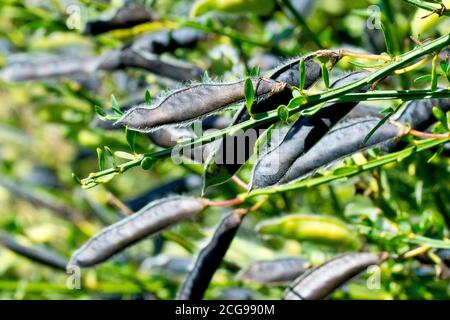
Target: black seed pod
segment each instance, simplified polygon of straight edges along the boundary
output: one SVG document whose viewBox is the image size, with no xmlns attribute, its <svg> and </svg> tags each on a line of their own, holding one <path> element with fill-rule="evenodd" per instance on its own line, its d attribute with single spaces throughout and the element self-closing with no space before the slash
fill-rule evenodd
<svg viewBox="0 0 450 320">
<path fill-rule="evenodd" d="M 195 262 L 193 270 L 189 273 L 182 286 L 177 296 L 177 299 L 182 300 L 201 300 L 213 276 L 223 259 L 241 223 L 246 211 L 237 209 L 224 217 L 216 229 L 212 238 L 208 244 L 201 250 Z"/>
<path fill-rule="evenodd" d="M 327 262 L 316 268 L 306 272 L 298 278 L 289 286 L 284 295 L 284 300 L 316 300 L 325 298 L 347 281 L 359 274 L 372 265 L 378 265 L 384 261 L 387 257 L 387 253 L 353 253 L 349 254 L 345 254 Z"/>
<path fill-rule="evenodd" d="M 260 157 L 254 167 L 251 185 L 251 189 L 256 189 L 276 184 L 283 176 L 295 160 L 306 152 L 316 143 L 339 121 L 358 104 L 350 101 L 349 103 L 339 103 L 324 107 L 312 116 L 302 116 L 295 122 L 285 136 L 266 153 Z M 334 88 L 340 87 L 358 80 L 369 73 L 365 71 L 358 71 L 347 75 L 335 82 L 332 86 Z M 367 91 L 370 87 L 368 84 L 359 90 L 361 92 Z"/>
<path fill-rule="evenodd" d="M 306 176 L 314 173 L 319 169 L 329 166 L 345 157 L 375 146 L 382 144 L 396 143 L 401 137 L 407 134 L 407 130 L 389 122 L 384 123 L 381 127 L 380 126 L 365 144 L 364 139 L 379 122 L 380 118 L 369 118 L 356 118 L 340 123 L 309 150 L 301 156 L 297 158 L 278 181 L 277 184 L 286 184 L 302 178 Z"/>
<path fill-rule="evenodd" d="M 69 264 L 77 265 L 81 267 L 88 267 L 103 262 L 118 252 L 138 241 L 146 237 L 154 234 L 168 227 L 185 219 L 190 218 L 201 212 L 206 206 L 205 202 L 201 199 L 177 196 L 167 198 L 152 202 L 134 214 L 104 229 L 88 241 L 79 249 L 74 253 Z"/>
<path fill-rule="evenodd" d="M 292 281 L 307 270 L 310 266 L 309 262 L 302 258 L 290 257 L 292 258 L 283 258 L 271 260 L 266 260 L 256 261 L 238 274 L 237 279 L 249 281 L 262 284 L 277 284 Z"/>
</svg>

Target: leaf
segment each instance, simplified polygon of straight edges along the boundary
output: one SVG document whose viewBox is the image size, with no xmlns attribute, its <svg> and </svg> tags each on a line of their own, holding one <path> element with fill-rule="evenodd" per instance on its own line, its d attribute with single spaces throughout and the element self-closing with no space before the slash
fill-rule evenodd
<svg viewBox="0 0 450 320">
<path fill-rule="evenodd" d="M 431 82 L 431 91 L 436 91 L 438 86 L 438 82 L 437 65 L 437 61 L 438 55 L 435 55 L 435 56 L 432 61 L 432 65 Z"/>
<path fill-rule="evenodd" d="M 306 79 L 306 68 L 304 59 L 301 59 L 299 63 L 299 88 L 302 93 L 302 91 L 305 85 Z"/>
<path fill-rule="evenodd" d="M 123 113 L 120 109 L 119 105 L 114 95 L 112 93 L 111 96 L 111 101 L 112 109 L 116 114 L 120 115 L 124 114 Z"/>
<path fill-rule="evenodd" d="M 252 114 L 251 111 L 251 106 L 253 105 L 255 97 L 255 94 L 253 84 L 250 78 L 249 77 L 245 80 L 244 89 L 244 94 L 246 102 L 246 107 L 250 115 Z"/>
<path fill-rule="evenodd" d="M 277 114 L 281 121 L 282 120 L 283 122 L 287 122 L 289 118 L 289 111 L 286 105 L 280 105 L 277 109 Z"/>
<path fill-rule="evenodd" d="M 387 52 L 391 57 L 393 54 L 393 49 L 392 36 L 390 33 L 389 29 L 386 25 L 386 24 L 382 22 L 381 24 L 381 28 L 384 36 L 386 47 Z"/>
<path fill-rule="evenodd" d="M 424 75 L 419 77 L 415 79 L 414 78 L 414 83 L 424 82 L 428 82 L 431 78 L 431 74 L 426 74 L 428 75 Z"/>
<path fill-rule="evenodd" d="M 106 117 L 107 115 L 107 114 L 102 107 L 101 107 L 97 105 L 95 105 L 94 108 L 95 112 L 101 117 Z"/>
<path fill-rule="evenodd" d="M 119 158 L 129 160 L 134 160 L 135 158 L 136 157 L 132 154 L 125 152 L 121 151 L 117 151 L 113 153 L 115 154 L 114 155 Z"/>
<path fill-rule="evenodd" d="M 102 171 L 105 169 L 105 156 L 102 149 L 101 148 L 97 148 L 98 161 L 98 165 L 101 172 Z"/>
<path fill-rule="evenodd" d="M 150 93 L 147 89 L 145 92 L 145 97 L 144 95 L 145 102 L 147 105 L 151 105 L 152 98 Z"/>
<path fill-rule="evenodd" d="M 125 129 L 126 137 L 126 139 L 130 148 L 130 150 L 134 153 L 136 153 L 135 147 L 136 135 L 136 131 L 130 130 L 129 130 L 127 126 Z"/>
<path fill-rule="evenodd" d="M 431 163 L 434 159 L 440 156 L 444 149 L 444 145 L 439 145 L 437 150 L 427 161 L 427 163 Z"/>
<path fill-rule="evenodd" d="M 322 75 L 323 81 L 326 88 L 329 89 L 329 72 L 327 67 L 325 63 L 322 63 L 321 65 Z"/>
<path fill-rule="evenodd" d="M 433 114 L 438 121 L 439 119 L 439 121 L 442 125 L 447 131 L 449 130 L 448 121 L 448 120 L 445 114 L 439 108 L 434 106 L 432 109 Z"/>
<path fill-rule="evenodd" d="M 72 177 L 73 179 L 77 184 L 82 185 L 82 183 L 79 177 L 74 173 L 72 173 Z"/>
</svg>

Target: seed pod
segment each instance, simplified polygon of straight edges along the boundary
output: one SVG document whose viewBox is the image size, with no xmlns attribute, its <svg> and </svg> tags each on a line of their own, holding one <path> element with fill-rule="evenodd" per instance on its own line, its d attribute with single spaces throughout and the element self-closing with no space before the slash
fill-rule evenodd
<svg viewBox="0 0 450 320">
<path fill-rule="evenodd" d="M 315 300 L 324 299 L 346 282 L 362 272 L 372 265 L 379 265 L 388 257 L 387 253 L 352 253 L 339 256 L 329 261 L 314 269 L 303 274 L 292 283 L 285 292 L 283 300 Z"/>
<path fill-rule="evenodd" d="M 119 9 L 115 12 L 113 16 L 103 18 L 99 20 L 89 21 L 86 25 L 84 32 L 85 34 L 94 35 L 98 35 L 112 30 L 119 29 L 126 29 L 142 23 L 149 22 L 155 20 L 155 16 L 152 12 L 148 11 L 145 6 L 134 4 L 136 5 L 128 5 L 123 7 Z"/>
<path fill-rule="evenodd" d="M 258 224 L 256 227 L 257 232 L 264 235 L 279 236 L 300 241 L 308 241 L 321 244 L 342 248 L 358 249 L 360 246 L 360 241 L 357 235 L 349 229 L 345 223 L 335 218 L 317 215 L 297 214 L 293 214 L 284 216 L 280 218 L 264 221 Z"/>
<path fill-rule="evenodd" d="M 151 108 L 147 108 L 139 105 L 126 112 L 122 118 L 117 121 L 118 124 L 125 125 L 136 131 L 149 132 L 161 126 L 178 124 L 195 120 L 221 110 L 228 106 L 244 99 L 244 80 L 226 84 L 200 84 L 175 91 L 164 98 Z M 266 99 L 272 95 L 285 90 L 290 90 L 286 84 L 266 78 L 253 78 L 252 81 L 257 99 Z"/>
<path fill-rule="evenodd" d="M 31 260 L 53 268 L 65 271 L 66 269 L 66 262 L 64 258 L 53 252 L 48 249 L 41 247 L 31 247 L 23 245 L 19 243 L 13 238 L 9 236 L 4 233 L 0 233 L 0 244 L 12 251 L 18 254 Z"/>
<path fill-rule="evenodd" d="M 381 119 L 383 118 L 383 114 L 381 113 L 382 109 L 365 105 L 360 103 L 351 110 L 342 120 L 342 122 L 344 122 L 349 119 L 358 118 L 377 118 Z"/>
<path fill-rule="evenodd" d="M 389 122 L 384 123 L 381 127 L 380 126 L 365 144 L 364 140 L 371 131 L 379 122 L 380 118 L 369 118 L 356 118 L 340 123 L 308 151 L 294 161 L 277 183 L 279 185 L 290 183 L 296 181 L 314 173 L 319 169 L 328 167 L 340 160 L 348 156 L 378 145 L 393 145 L 399 141 L 399 139 L 407 134 L 407 130 Z"/>
<path fill-rule="evenodd" d="M 276 184 L 283 176 L 295 160 L 305 153 L 318 141 L 339 121 L 358 104 L 350 101 L 349 103 L 339 103 L 324 107 L 312 116 L 301 116 L 292 126 L 280 143 L 276 144 L 270 148 L 268 152 L 260 157 L 254 167 L 251 184 L 251 189 L 261 188 Z M 331 87 L 334 88 L 340 87 L 358 80 L 369 73 L 365 71 L 357 71 L 349 74 L 335 82 Z M 371 87 L 367 85 L 358 91 L 362 92 L 366 91 Z"/>
<path fill-rule="evenodd" d="M 216 185 L 226 182 L 234 175 L 235 175 L 245 162 L 253 155 L 255 142 L 263 131 L 271 126 L 272 122 L 268 122 L 254 128 L 238 133 L 231 137 L 223 138 L 214 152 L 210 155 L 205 168 L 203 177 L 204 181 L 204 193 L 209 186 Z M 298 58 L 284 64 L 270 73 L 269 78 L 286 83 L 292 86 L 299 86 L 299 63 L 302 58 Z M 282 92 L 275 95 L 270 99 L 255 101 L 252 107 L 252 112 L 264 112 L 277 107 L 282 104 L 287 104 L 292 97 L 291 93 Z M 306 89 L 313 85 L 321 76 L 321 66 L 309 58 L 305 58 L 305 63 L 306 77 L 304 89 Z M 234 118 L 231 125 L 235 125 L 251 118 L 244 104 Z"/>
<path fill-rule="evenodd" d="M 132 211 L 136 212 L 142 208 L 147 204 L 155 200 L 163 198 L 171 194 L 179 194 L 184 193 L 195 190 L 201 188 L 201 178 L 196 175 L 187 175 L 180 178 L 176 179 L 172 181 L 162 184 L 157 187 L 134 198 L 125 201 L 126 206 L 132 210 Z"/>
<path fill-rule="evenodd" d="M 104 229 L 88 241 L 78 250 L 73 254 L 70 264 L 76 265 L 82 267 L 88 267 L 103 262 L 118 252 L 138 241 L 146 237 L 154 234 L 168 227 L 185 219 L 190 218 L 201 212 L 206 206 L 205 202 L 201 199 L 177 196 L 162 199 L 150 203 L 134 214 Z"/>
<path fill-rule="evenodd" d="M 265 260 L 257 261 L 249 266 L 238 274 L 237 279 L 240 280 L 244 280 L 261 284 L 278 284 L 292 281 L 307 270 L 310 266 L 309 262 L 302 258 L 283 258 L 272 260 Z"/>
<path fill-rule="evenodd" d="M 196 260 L 193 270 L 189 273 L 182 286 L 177 296 L 177 300 L 201 300 L 203 297 L 215 272 L 222 261 L 238 229 L 247 210 L 238 209 L 230 213 L 224 217 L 216 229 L 210 241 L 200 252 Z"/>
<path fill-rule="evenodd" d="M 166 30 L 143 35 L 139 37 L 132 43 L 131 48 L 136 51 L 140 51 L 141 50 L 149 53 L 160 54 L 174 51 L 178 48 L 190 48 L 195 46 L 200 41 L 206 39 L 207 34 L 199 30 L 188 28 L 173 30 L 174 31 Z"/>
</svg>

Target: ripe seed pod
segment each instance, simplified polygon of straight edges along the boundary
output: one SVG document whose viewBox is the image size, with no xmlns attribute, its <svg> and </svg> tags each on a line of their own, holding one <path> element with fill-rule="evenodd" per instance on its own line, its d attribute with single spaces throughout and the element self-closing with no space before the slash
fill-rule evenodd
<svg viewBox="0 0 450 320">
<path fill-rule="evenodd" d="M 72 255 L 70 263 L 81 267 L 89 267 L 105 261 L 113 255 L 145 237 L 152 235 L 182 220 L 190 218 L 201 212 L 206 206 L 205 202 L 201 199 L 178 196 L 174 196 L 151 202 L 143 208 L 134 214 L 104 229 L 88 241 Z"/>
<path fill-rule="evenodd" d="M 271 147 L 268 152 L 259 158 L 254 167 L 251 184 L 251 189 L 261 188 L 276 184 L 283 176 L 294 161 L 310 149 L 318 141 L 339 121 L 358 104 L 350 101 L 349 103 L 338 103 L 324 107 L 312 116 L 301 116 L 292 126 L 280 142 Z M 369 73 L 365 71 L 357 71 L 347 75 L 333 83 L 332 88 L 340 87 L 358 80 Z M 371 87 L 367 85 L 359 90 L 359 92 L 365 92 Z"/>
<path fill-rule="evenodd" d="M 127 126 L 131 129 L 144 132 L 149 132 L 161 126 L 178 124 L 195 120 L 221 110 L 234 103 L 244 100 L 244 80 L 226 84 L 200 84 L 175 91 L 164 98 L 157 104 L 151 108 L 139 105 L 126 112 L 116 123 Z M 252 81 L 257 99 L 263 99 L 285 90 L 290 90 L 286 84 L 273 80 L 265 78 L 253 78 Z"/>
<path fill-rule="evenodd" d="M 315 300 L 324 299 L 346 282 L 362 272 L 372 265 L 379 265 L 388 257 L 387 253 L 352 253 L 339 256 L 327 262 L 316 268 L 306 272 L 294 281 L 285 292 L 283 300 Z"/>
<path fill-rule="evenodd" d="M 271 260 L 266 260 L 256 261 L 240 272 L 237 277 L 238 280 L 244 280 L 261 284 L 277 284 L 292 281 L 307 270 L 310 266 L 309 262 L 302 258 L 289 257 L 291 258 L 283 258 Z"/>
<path fill-rule="evenodd" d="M 209 186 L 221 184 L 229 180 L 253 154 L 256 140 L 265 129 L 269 128 L 272 122 L 269 122 L 252 129 L 246 130 L 231 137 L 223 138 L 215 150 L 210 156 L 205 167 L 203 178 L 204 182 L 204 192 Z M 299 86 L 299 63 L 302 58 L 297 58 L 284 64 L 270 73 L 269 78 L 286 83 L 292 86 Z M 291 92 L 287 93 L 284 91 L 272 96 L 272 99 L 262 99 L 255 102 L 252 107 L 252 112 L 264 112 L 275 108 L 282 104 L 287 104 L 292 97 Z M 304 59 L 305 64 L 306 76 L 304 87 L 306 89 L 313 85 L 321 76 L 321 66 L 308 57 Z M 234 118 L 231 125 L 235 125 L 250 119 L 246 106 L 243 105 Z M 235 161 L 236 155 L 239 155 L 238 159 L 242 158 L 242 161 Z M 234 161 L 228 161 L 232 157 Z"/>
<path fill-rule="evenodd" d="M 65 271 L 66 269 L 66 262 L 64 258 L 53 252 L 45 248 L 41 247 L 31 247 L 23 245 L 18 242 L 13 238 L 9 236 L 4 233 L 0 233 L 0 244 L 12 251 L 18 254 L 31 260 L 53 268 Z"/>
<path fill-rule="evenodd" d="M 146 9 L 146 7 L 141 5 L 127 5 L 117 10 L 112 17 L 105 18 L 97 20 L 89 21 L 86 25 L 84 32 L 85 34 L 94 35 L 98 35 L 112 30 L 119 29 L 123 29 L 130 28 L 136 25 L 143 23 L 152 21 L 156 18 L 154 14 Z"/>
<path fill-rule="evenodd" d="M 244 209 L 238 209 L 226 215 L 221 221 L 215 231 L 210 241 L 200 252 L 195 262 L 193 270 L 189 273 L 182 286 L 177 296 L 177 300 L 201 300 L 203 297 L 215 272 L 222 261 L 238 229 L 246 212 Z"/>
<path fill-rule="evenodd" d="M 380 118 L 369 118 L 356 118 L 345 121 L 339 124 L 320 140 L 308 151 L 301 156 L 297 158 L 278 181 L 277 185 L 290 183 L 315 173 L 319 169 L 330 166 L 343 158 L 362 151 L 368 148 L 380 145 L 394 145 L 399 139 L 407 134 L 407 130 L 389 122 L 384 123 L 381 127 L 380 126 L 365 144 L 364 139 L 379 122 Z"/>
<path fill-rule="evenodd" d="M 318 215 L 296 214 L 284 216 L 280 218 L 264 221 L 258 224 L 256 227 L 257 232 L 264 235 L 279 236 L 300 241 L 307 241 L 337 247 L 355 249 L 360 248 L 360 241 L 357 235 L 349 229 L 345 223 L 335 218 Z"/>
</svg>

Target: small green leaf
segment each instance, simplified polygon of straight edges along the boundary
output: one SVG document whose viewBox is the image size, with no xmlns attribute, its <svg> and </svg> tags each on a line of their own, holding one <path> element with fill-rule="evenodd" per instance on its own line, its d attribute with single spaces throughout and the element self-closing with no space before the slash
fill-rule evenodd
<svg viewBox="0 0 450 320">
<path fill-rule="evenodd" d="M 103 150 L 101 148 L 97 148 L 96 151 L 97 151 L 98 159 L 98 164 L 100 171 L 103 171 L 105 168 L 105 156 Z"/>
<path fill-rule="evenodd" d="M 145 97 L 144 95 L 145 101 L 145 102 L 147 105 L 151 105 L 152 98 L 150 93 L 147 89 L 145 92 Z"/>
<path fill-rule="evenodd" d="M 112 166 L 115 167 L 117 166 L 116 161 L 114 154 L 111 149 L 107 146 L 105 146 L 104 149 L 109 157 L 111 161 Z"/>
<path fill-rule="evenodd" d="M 387 108 L 380 112 L 386 114 L 386 116 L 381 119 L 377 124 L 367 135 L 364 139 L 363 144 L 366 144 L 372 135 L 396 112 L 400 109 L 403 104 L 401 104 L 395 108 L 390 108 L 392 107 Z"/>
<path fill-rule="evenodd" d="M 327 67 L 325 63 L 322 63 L 321 66 L 322 72 L 322 76 L 324 84 L 327 89 L 329 89 L 329 72 Z"/>
<path fill-rule="evenodd" d="M 121 151 L 117 151 L 113 153 L 115 154 L 114 155 L 119 158 L 129 160 L 134 160 L 135 158 L 136 157 L 132 154 L 125 152 Z"/>
<path fill-rule="evenodd" d="M 449 130 L 448 121 L 448 120 L 445 114 L 437 107 L 433 107 L 432 110 L 433 114 L 438 121 L 439 119 L 439 121 L 446 130 Z"/>
<path fill-rule="evenodd" d="M 444 149 L 444 145 L 439 145 L 437 150 L 427 161 L 427 163 L 431 163 L 435 158 L 439 157 L 441 153 L 442 153 Z"/>
<path fill-rule="evenodd" d="M 136 153 L 135 147 L 136 135 L 136 131 L 131 130 L 126 127 L 125 130 L 126 135 L 126 139 L 130 148 L 130 150 L 134 153 Z"/>
<path fill-rule="evenodd" d="M 246 102 L 246 106 L 248 111 L 250 115 L 252 115 L 251 108 L 254 102 L 255 94 L 253 84 L 250 78 L 249 77 L 245 80 L 244 89 L 244 93 Z"/>
<path fill-rule="evenodd" d="M 304 59 L 301 59 L 299 63 L 299 88 L 301 92 L 304 88 L 306 80 L 306 68 Z"/>
<path fill-rule="evenodd" d="M 94 108 L 95 112 L 101 117 L 106 117 L 107 115 L 107 114 L 102 107 L 101 107 L 97 105 L 95 105 Z"/>
<path fill-rule="evenodd" d="M 393 48 L 392 37 L 388 27 L 384 22 L 383 24 L 382 22 L 381 27 L 384 37 L 386 46 L 386 50 L 389 55 L 392 56 L 394 52 Z"/>
<path fill-rule="evenodd" d="M 286 105 L 280 105 L 277 109 L 277 114 L 281 121 L 286 122 L 288 121 L 289 117 L 289 110 Z"/>
<path fill-rule="evenodd" d="M 147 170 L 151 169 L 154 163 L 154 159 L 153 159 L 149 157 L 144 157 L 140 164 L 140 165 L 143 170 Z"/>
<path fill-rule="evenodd" d="M 72 173 L 72 177 L 73 179 L 77 184 L 82 185 L 82 183 L 79 177 L 74 173 Z"/>
<path fill-rule="evenodd" d="M 119 105 L 114 95 L 112 93 L 111 96 L 111 103 L 112 109 L 116 114 L 120 115 L 124 114 L 123 113 L 120 109 Z"/>
</svg>

